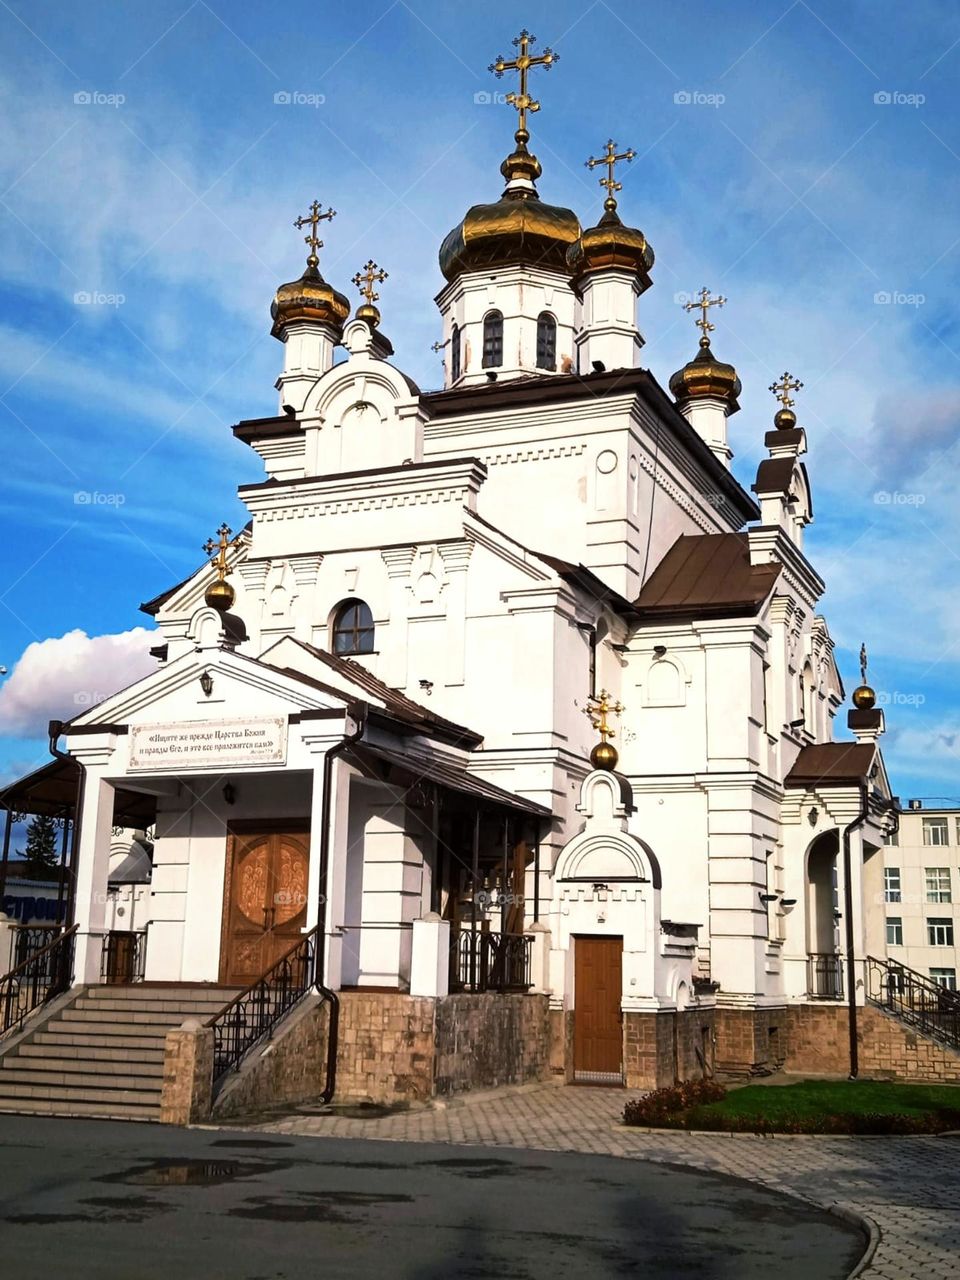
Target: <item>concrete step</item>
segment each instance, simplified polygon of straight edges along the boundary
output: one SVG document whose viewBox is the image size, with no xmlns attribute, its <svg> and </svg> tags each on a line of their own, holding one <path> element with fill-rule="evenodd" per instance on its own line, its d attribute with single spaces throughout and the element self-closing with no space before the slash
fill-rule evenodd
<svg viewBox="0 0 960 1280">
<path fill-rule="evenodd" d="M 185 1016 L 198 1016 L 194 1014 L 184 1014 L 180 1011 L 165 1011 L 153 1009 L 115 1012 L 98 1007 L 85 1008 L 77 1004 L 63 1010 L 60 1016 L 62 1020 L 75 1023 L 80 1022 L 87 1023 L 91 1025 L 156 1026 L 168 1028 L 179 1024 Z"/>
<path fill-rule="evenodd" d="M 211 1002 L 215 1004 L 226 1004 L 240 993 L 241 988 L 220 986 L 215 984 L 192 987 L 175 984 L 154 986 L 143 984 L 128 985 L 101 985 L 86 987 L 84 996 L 116 1002 L 132 1001 L 140 1008 L 156 1002 L 173 1002 L 179 1005 L 186 1005 L 197 1002 Z"/>
<path fill-rule="evenodd" d="M 159 1110 L 160 1088 L 152 1089 L 127 1088 L 105 1089 L 96 1085 L 74 1088 L 59 1084 L 9 1083 L 4 1080 L 0 1093 L 0 1099 L 8 1108 L 17 1100 L 34 1100 L 70 1103 L 78 1102 L 102 1105 L 116 1103 L 154 1106 Z"/>
<path fill-rule="evenodd" d="M 0 1075 L 0 1092 L 9 1095 L 11 1091 L 23 1087 L 38 1088 L 43 1096 L 57 1096 L 65 1091 L 86 1090 L 110 1093 L 119 1090 L 137 1094 L 152 1095 L 158 1100 L 162 1089 L 162 1071 L 152 1075 L 124 1073 L 109 1076 L 99 1070 L 88 1072 L 81 1070 L 62 1070 L 63 1064 L 47 1064 L 47 1070 L 39 1070 L 35 1064 L 29 1067 L 4 1064 L 4 1068 Z"/>
<path fill-rule="evenodd" d="M 206 1018 L 220 1012 L 226 1002 L 215 1000 L 180 1002 L 175 1000 L 140 1003 L 134 1000 L 104 1000 L 99 997 L 81 996 L 71 1007 L 77 1010 L 95 1012 L 100 1016 L 123 1019 L 128 1016 L 140 1014 L 167 1018 L 172 1021 L 190 1017 Z"/>
<path fill-rule="evenodd" d="M 163 1023 L 120 1023 L 112 1021 L 81 1020 L 73 1019 L 68 1020 L 61 1016 L 49 1023 L 42 1031 L 38 1031 L 38 1036 L 51 1032 L 59 1035 L 63 1034 L 108 1039 L 116 1037 L 133 1037 L 153 1041 L 162 1045 L 167 1031 L 177 1024 Z"/>
<path fill-rule="evenodd" d="M 0 1088 L 3 1081 L 13 1077 L 9 1073 L 26 1071 L 64 1075 L 78 1072 L 95 1076 L 99 1073 L 107 1084 L 113 1085 L 113 1078 L 118 1075 L 132 1075 L 141 1076 L 145 1079 L 162 1079 L 163 1060 L 144 1062 L 128 1059 L 105 1060 L 97 1057 L 66 1057 L 61 1055 L 42 1057 L 21 1054 L 9 1055 L 0 1060 Z"/>
<path fill-rule="evenodd" d="M 72 1097 L 55 1100 L 36 1098 L 6 1098 L 0 1094 L 0 1113 L 31 1114 L 64 1117 L 88 1117 L 146 1122 L 158 1122 L 160 1117 L 159 1106 L 152 1103 L 122 1103 L 113 1098 L 96 1102 L 81 1102 Z"/>
<path fill-rule="evenodd" d="M 48 1047 L 51 1051 L 69 1047 L 82 1049 L 95 1047 L 108 1051 L 148 1051 L 163 1054 L 165 1031 L 159 1031 L 152 1034 L 127 1035 L 123 1027 L 115 1028 L 115 1034 L 96 1034 L 76 1029 L 77 1024 L 67 1024 L 67 1028 L 56 1028 L 50 1023 L 51 1030 L 38 1031 L 34 1036 L 31 1043 Z"/>
<path fill-rule="evenodd" d="M 151 1064 L 162 1064 L 164 1057 L 163 1049 L 150 1046 L 115 1047 L 112 1042 L 106 1048 L 98 1039 L 89 1044 L 52 1043 L 48 1040 L 42 1041 L 39 1035 L 36 1041 L 22 1043 L 15 1054 L 0 1060 L 0 1064 L 8 1060 L 13 1061 L 20 1057 L 41 1060 L 72 1060 L 81 1059 L 106 1063 L 117 1062 Z"/>
</svg>

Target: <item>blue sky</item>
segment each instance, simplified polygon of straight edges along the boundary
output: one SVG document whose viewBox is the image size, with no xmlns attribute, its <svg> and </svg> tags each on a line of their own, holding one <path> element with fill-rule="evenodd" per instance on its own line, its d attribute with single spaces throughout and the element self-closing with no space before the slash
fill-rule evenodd
<svg viewBox="0 0 960 1280">
<path fill-rule="evenodd" d="M 848 690 L 857 682 L 856 651 L 867 641 L 873 682 L 887 702 L 886 756 L 900 795 L 960 795 L 960 565 L 953 496 L 960 403 L 960 223 L 960 111 L 954 90 L 960 65 L 960 9 L 948 3 L 733 2 L 454 5 L 426 0 L 231 6 L 199 0 L 31 5 L 0 0 L 0 429 L 6 453 L 0 535 L 0 661 L 12 670 L 27 648 L 36 678 L 0 704 L 0 775 L 11 776 L 49 758 L 28 724 L 73 714 L 143 648 L 142 636 L 91 644 L 82 637 L 120 636 L 146 622 L 136 606 L 197 567 L 201 544 L 222 520 L 243 524 L 236 484 L 260 478 L 259 462 L 227 429 L 236 419 L 274 412 L 281 348 L 269 335 L 269 305 L 275 285 L 300 274 L 303 245 L 290 223 L 316 197 L 339 212 L 325 229 L 320 268 L 340 289 L 371 255 L 391 273 L 380 304 L 399 364 L 427 388 L 439 383 L 436 248 L 469 203 L 498 196 L 514 112 L 483 97 L 503 88 L 485 69 L 524 23 L 561 58 L 535 85 L 543 110 L 532 119 L 533 145 L 544 167 L 541 194 L 594 220 L 602 192 L 582 163 L 611 136 L 640 154 L 622 174 L 621 215 L 644 230 L 657 253 L 653 287 L 639 304 L 645 361 L 661 382 L 694 353 L 697 333 L 675 299 L 706 284 L 730 298 L 717 320 L 714 351 L 737 364 L 745 389 L 731 428 L 735 474 L 750 485 L 774 405 L 766 386 L 787 367 L 806 383 L 797 408 L 808 435 L 816 517 L 806 546 L 828 583 L 825 609 Z M 275 103 L 275 94 L 302 95 L 303 105 Z"/>
</svg>

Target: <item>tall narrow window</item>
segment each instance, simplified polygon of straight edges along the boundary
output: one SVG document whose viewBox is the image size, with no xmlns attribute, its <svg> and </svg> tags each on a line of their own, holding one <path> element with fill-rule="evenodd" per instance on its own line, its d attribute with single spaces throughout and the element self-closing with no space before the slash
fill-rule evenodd
<svg viewBox="0 0 960 1280">
<path fill-rule="evenodd" d="M 360 600 L 352 599 L 342 603 L 335 612 L 332 630 L 332 649 L 335 654 L 340 655 L 368 654 L 373 652 L 374 643 L 374 626 L 372 614 L 368 605 Z"/>
<path fill-rule="evenodd" d="M 450 341 L 451 345 L 451 382 L 455 382 L 461 377 L 461 338 L 459 326 L 455 322 L 452 328 Z"/>
<path fill-rule="evenodd" d="M 537 325 L 537 339 L 536 362 L 538 368 L 552 371 L 556 370 L 556 350 L 557 328 L 555 317 L 544 311 L 538 318 Z"/>
<path fill-rule="evenodd" d="M 503 362 L 503 318 L 501 313 L 495 310 L 490 312 L 484 317 L 483 326 L 483 347 L 482 368 L 495 368 L 501 366 Z"/>
</svg>

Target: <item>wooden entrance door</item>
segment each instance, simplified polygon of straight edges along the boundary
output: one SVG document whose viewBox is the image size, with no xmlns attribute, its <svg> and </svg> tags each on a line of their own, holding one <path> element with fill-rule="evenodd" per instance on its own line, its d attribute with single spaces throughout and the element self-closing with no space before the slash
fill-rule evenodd
<svg viewBox="0 0 960 1280">
<path fill-rule="evenodd" d="M 578 937 L 574 939 L 575 953 L 574 1074 L 575 1082 L 618 1085 L 623 1083 L 622 1060 L 622 955 L 623 941 L 621 937 Z"/>
<path fill-rule="evenodd" d="M 306 918 L 309 857 L 309 834 L 303 830 L 280 830 L 274 829 L 232 830 L 228 838 L 220 980 L 225 984 L 245 986 L 257 980 L 299 939 Z"/>
</svg>

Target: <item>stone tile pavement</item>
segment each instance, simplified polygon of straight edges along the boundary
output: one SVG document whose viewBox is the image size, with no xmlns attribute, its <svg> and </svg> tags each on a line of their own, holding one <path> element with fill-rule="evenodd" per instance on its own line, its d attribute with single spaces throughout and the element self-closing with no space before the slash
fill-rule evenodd
<svg viewBox="0 0 960 1280">
<path fill-rule="evenodd" d="M 866 1218 L 880 1230 L 879 1246 L 861 1275 L 872 1280 L 955 1280 L 960 1274 L 960 1137 L 835 1137 L 692 1134 L 630 1130 L 617 1123 L 628 1094 L 622 1091 L 546 1084 L 467 1095 L 447 1105 L 365 1119 L 305 1111 L 249 1127 L 297 1135 L 492 1146 L 580 1152 L 691 1166 L 753 1181 L 822 1206 L 831 1206 Z"/>
</svg>

